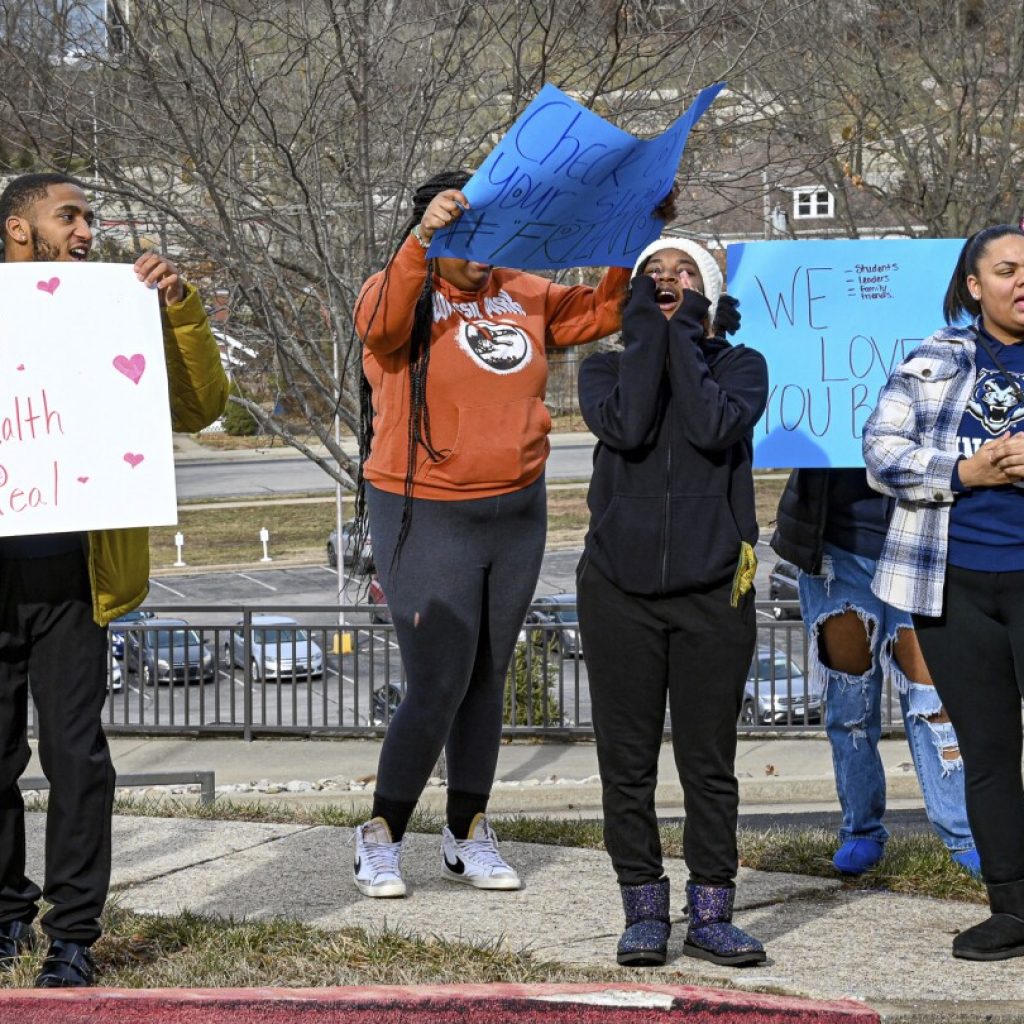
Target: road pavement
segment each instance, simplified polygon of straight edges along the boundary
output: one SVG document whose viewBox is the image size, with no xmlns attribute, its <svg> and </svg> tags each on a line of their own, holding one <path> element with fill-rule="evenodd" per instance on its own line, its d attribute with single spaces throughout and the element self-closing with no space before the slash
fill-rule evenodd
<svg viewBox="0 0 1024 1024">
<path fill-rule="evenodd" d="M 296 450 L 282 445 L 265 448 L 242 449 L 226 452 L 203 447 L 187 436 L 175 435 L 175 476 L 179 500 L 193 501 L 208 498 L 244 497 L 267 497 L 282 494 L 333 492 L 336 484 L 321 468 Z M 547 465 L 546 474 L 548 481 L 588 480 L 591 472 L 594 438 L 586 433 L 552 435 L 552 449 Z"/>
</svg>

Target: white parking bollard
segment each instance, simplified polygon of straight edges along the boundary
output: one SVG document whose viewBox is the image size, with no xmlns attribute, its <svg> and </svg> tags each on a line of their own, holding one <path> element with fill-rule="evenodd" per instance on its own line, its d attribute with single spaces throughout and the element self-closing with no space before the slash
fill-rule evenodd
<svg viewBox="0 0 1024 1024">
<path fill-rule="evenodd" d="M 177 554 L 176 561 L 172 564 L 176 567 L 182 567 L 186 565 L 182 557 L 182 552 L 184 541 L 184 535 L 181 531 L 175 533 L 174 541 L 177 549 Z"/>
<path fill-rule="evenodd" d="M 262 562 L 269 562 L 273 560 L 268 553 L 269 531 L 266 527 L 261 528 L 259 536 L 263 546 L 263 557 L 259 560 Z"/>
</svg>

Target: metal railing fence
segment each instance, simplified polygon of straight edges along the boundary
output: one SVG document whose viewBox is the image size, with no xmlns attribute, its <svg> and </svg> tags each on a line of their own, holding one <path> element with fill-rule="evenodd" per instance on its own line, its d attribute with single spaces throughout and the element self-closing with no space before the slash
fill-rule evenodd
<svg viewBox="0 0 1024 1024">
<path fill-rule="evenodd" d="M 156 617 L 111 627 L 109 690 L 102 716 L 108 733 L 261 736 L 279 734 L 309 736 L 382 735 L 405 691 L 405 672 L 385 606 L 289 605 L 252 607 L 220 605 L 150 606 Z M 531 614 L 522 629 L 506 682 L 504 733 L 511 736 L 591 736 L 592 724 L 588 677 L 577 626 L 572 621 L 572 606 L 562 606 L 560 621 Z M 798 619 L 772 619 L 770 611 L 778 602 L 759 604 L 757 647 L 737 728 L 743 733 L 822 731 L 823 702 L 809 671 L 803 622 Z M 883 723 L 901 729 L 898 697 L 885 694 Z"/>
</svg>

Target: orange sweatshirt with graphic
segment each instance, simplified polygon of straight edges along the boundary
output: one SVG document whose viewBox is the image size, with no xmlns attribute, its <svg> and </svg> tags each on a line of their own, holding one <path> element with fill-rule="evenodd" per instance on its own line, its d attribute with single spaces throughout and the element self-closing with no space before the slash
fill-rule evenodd
<svg viewBox="0 0 1024 1024">
<path fill-rule="evenodd" d="M 620 329 L 622 302 L 631 272 L 625 268 L 610 268 L 596 288 L 563 286 L 521 271 L 496 268 L 480 292 L 461 292 L 434 275 L 434 315 L 426 393 L 431 445 L 443 458 L 434 462 L 422 447 L 416 448 L 413 496 L 437 500 L 456 500 L 493 496 L 522 489 L 541 476 L 549 450 L 550 417 L 543 402 L 548 371 L 544 347 L 578 345 L 605 337 Z M 404 493 L 408 454 L 410 390 L 408 357 L 415 305 L 424 287 L 428 265 L 422 245 L 410 234 L 385 270 L 366 280 L 357 303 L 355 326 L 364 343 L 363 366 L 372 390 L 374 433 L 371 453 L 364 468 L 365 478 L 384 491 Z"/>
</svg>

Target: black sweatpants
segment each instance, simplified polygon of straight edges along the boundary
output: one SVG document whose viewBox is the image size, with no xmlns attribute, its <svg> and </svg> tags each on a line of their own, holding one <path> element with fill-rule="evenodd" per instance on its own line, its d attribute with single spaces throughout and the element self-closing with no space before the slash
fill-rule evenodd
<svg viewBox="0 0 1024 1024">
<path fill-rule="evenodd" d="M 587 664 L 603 796 L 605 843 L 620 884 L 636 885 L 654 882 L 663 876 L 662 854 L 655 803 L 658 764 L 668 700 L 675 760 L 685 799 L 684 857 L 693 883 L 708 885 L 731 885 L 738 868 L 736 836 L 739 791 L 734 769 L 739 711 L 756 640 L 753 591 L 741 598 L 737 609 L 730 606 L 731 582 L 708 592 L 649 598 L 625 593 L 586 561 L 578 579 L 578 604 L 582 643 Z"/>
<path fill-rule="evenodd" d="M 487 795 L 492 787 L 500 743 L 505 675 L 538 579 L 546 535 L 546 493 L 543 477 L 520 491 L 495 497 L 454 501 L 415 499 L 410 528 L 394 572 L 391 563 L 401 521 L 403 497 L 367 485 L 367 497 L 376 566 L 390 609 L 407 678 L 407 692 L 390 723 L 381 752 L 376 789 L 387 801 L 417 802 L 441 750 L 445 749 L 449 790 Z"/>
<path fill-rule="evenodd" d="M 1024 692 L 1024 571 L 1000 573 L 982 572 L 947 566 L 944 613 L 937 618 L 914 615 L 914 622 L 922 652 L 932 674 L 936 689 L 955 729 L 963 759 L 967 816 L 980 856 L 984 880 L 991 884 L 1024 881 L 1024 783 L 1022 779 L 1022 696 Z"/>
<path fill-rule="evenodd" d="M 107 631 L 93 621 L 88 572 L 82 551 L 42 558 L 0 560 L 0 922 L 34 920 L 40 895 L 53 905 L 41 922 L 49 937 L 90 945 L 100 934 L 99 918 L 107 897 L 111 866 L 111 823 L 115 776 L 101 722 L 107 682 Z M 31 757 L 26 733 L 29 686 L 36 705 L 40 760 L 50 785 L 46 829 L 46 875 L 42 892 L 26 875 L 24 806 L 17 784 Z"/>
</svg>

